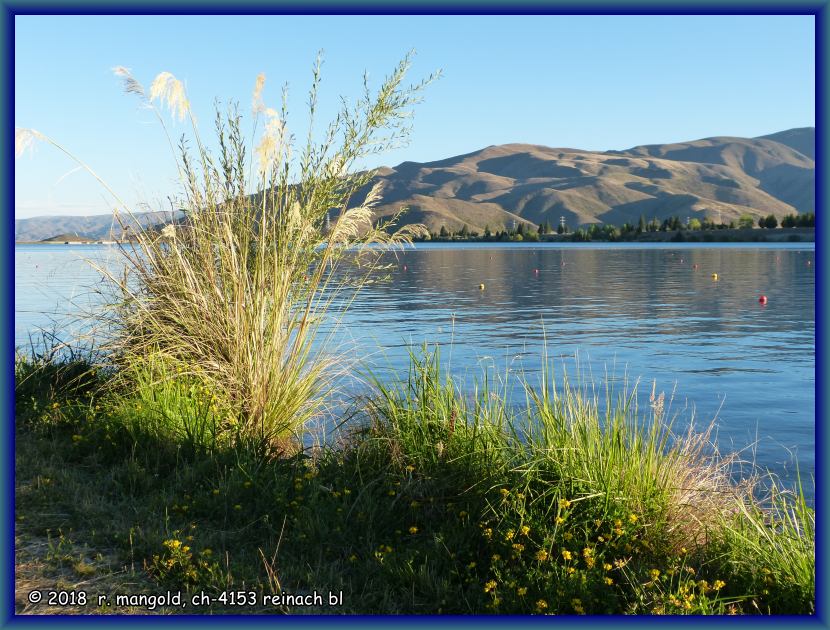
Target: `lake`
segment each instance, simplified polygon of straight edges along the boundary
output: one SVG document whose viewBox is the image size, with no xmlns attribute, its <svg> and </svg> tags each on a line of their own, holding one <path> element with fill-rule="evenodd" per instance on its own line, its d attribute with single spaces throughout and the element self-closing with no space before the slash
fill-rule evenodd
<svg viewBox="0 0 830 630">
<path fill-rule="evenodd" d="M 796 461 L 811 495 L 815 463 L 815 245 L 802 243 L 676 244 L 420 244 L 399 254 L 390 282 L 371 286 L 359 294 L 337 331 L 338 346 L 373 370 L 406 370 L 409 347 L 427 342 L 440 345 L 444 363 L 455 373 L 473 379 L 486 370 L 502 375 L 507 368 L 533 375 L 540 370 L 545 352 L 558 372 L 566 368 L 572 378 L 580 370 L 584 379 L 639 382 L 641 396 L 665 390 L 667 398 L 674 392 L 673 410 L 680 412 L 679 423 L 688 422 L 693 408 L 696 425 L 704 426 L 715 417 L 720 451 L 745 449 L 742 456 L 791 480 Z M 74 313 L 93 310 L 100 297 L 89 291 L 102 277 L 83 260 L 91 258 L 110 268 L 117 268 L 118 252 L 107 246 L 16 245 L 15 250 L 15 337 L 17 346 L 27 345 L 30 332 L 39 327 L 56 327 L 68 334 L 81 323 L 67 323 Z M 762 294 L 768 297 L 767 305 L 758 304 Z"/>
</svg>

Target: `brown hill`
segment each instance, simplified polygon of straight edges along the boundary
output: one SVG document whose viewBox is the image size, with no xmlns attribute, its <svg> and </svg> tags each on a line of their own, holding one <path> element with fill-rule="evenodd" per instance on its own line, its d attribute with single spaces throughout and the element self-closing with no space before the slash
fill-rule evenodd
<svg viewBox="0 0 830 630">
<path fill-rule="evenodd" d="M 392 169 L 382 169 L 377 178 L 383 185 L 383 198 L 376 214 L 387 217 L 406 205 L 405 223 L 423 223 L 435 233 L 443 226 L 455 231 L 465 225 L 480 232 L 487 224 L 493 230 L 511 226 L 514 221 L 535 224 L 545 221 L 557 226 L 562 215 L 570 226 L 602 222 L 614 223 L 637 222 L 640 216 L 661 220 L 670 216 L 710 218 L 728 223 L 745 213 L 757 217 L 773 214 L 780 218 L 788 214 L 814 210 L 814 160 L 794 147 L 808 151 L 815 129 L 789 131 L 755 139 L 720 137 L 675 144 L 638 146 L 624 151 L 596 152 L 522 144 L 491 146 L 479 151 L 429 163 L 405 162 Z"/>
<path fill-rule="evenodd" d="M 716 137 L 682 143 L 637 146 L 623 151 L 598 152 L 524 144 L 492 146 L 470 153 L 428 163 L 405 162 L 393 168 L 384 167 L 376 172 L 376 180 L 382 184 L 383 195 L 376 214 L 385 218 L 407 206 L 403 223 L 422 223 L 435 233 L 443 226 L 454 231 L 464 226 L 480 232 L 488 225 L 493 232 L 522 222 L 533 225 L 546 221 L 555 227 L 563 215 L 570 228 L 591 223 L 635 223 L 642 217 L 661 220 L 670 216 L 708 218 L 728 223 L 745 213 L 756 219 L 773 213 L 779 220 L 787 214 L 815 211 L 815 128 L 791 129 L 757 138 Z M 15 221 L 15 241 L 33 241 L 64 233 L 85 234 L 98 239 L 120 238 L 123 232 L 110 215 L 87 217 L 41 217 Z M 177 218 L 163 211 L 136 215 L 135 222 L 144 225 L 163 224 Z"/>
</svg>

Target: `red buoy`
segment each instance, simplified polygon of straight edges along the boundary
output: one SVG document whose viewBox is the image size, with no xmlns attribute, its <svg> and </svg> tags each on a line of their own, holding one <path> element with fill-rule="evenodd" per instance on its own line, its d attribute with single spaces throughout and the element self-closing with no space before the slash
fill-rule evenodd
<svg viewBox="0 0 830 630">
<path fill-rule="evenodd" d="M 758 300 L 760 304 L 764 305 L 767 304 L 768 300 L 767 296 L 763 295 L 761 295 Z"/>
</svg>

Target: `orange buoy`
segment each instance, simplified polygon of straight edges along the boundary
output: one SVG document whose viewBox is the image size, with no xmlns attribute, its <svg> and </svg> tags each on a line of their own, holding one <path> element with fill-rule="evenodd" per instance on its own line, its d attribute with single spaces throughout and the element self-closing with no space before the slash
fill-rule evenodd
<svg viewBox="0 0 830 630">
<path fill-rule="evenodd" d="M 760 304 L 765 305 L 767 304 L 768 300 L 767 296 L 763 295 L 761 295 L 758 300 Z"/>
<path fill-rule="evenodd" d="M 711 276 L 712 280 L 718 281 L 718 274 L 716 273 L 712 273 Z"/>
<path fill-rule="evenodd" d="M 480 291 L 485 289 L 485 285 L 486 284 L 482 283 L 479 286 Z"/>
</svg>

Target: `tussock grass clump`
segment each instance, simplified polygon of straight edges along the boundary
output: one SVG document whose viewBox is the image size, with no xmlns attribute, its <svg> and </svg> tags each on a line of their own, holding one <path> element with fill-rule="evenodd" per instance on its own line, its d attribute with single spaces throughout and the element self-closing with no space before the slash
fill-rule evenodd
<svg viewBox="0 0 830 630">
<path fill-rule="evenodd" d="M 402 84 L 410 62 L 408 55 L 373 93 L 365 79 L 363 95 L 354 106 L 345 103 L 317 142 L 314 134 L 321 59 L 315 65 L 310 93 L 307 141 L 298 151 L 288 124 L 286 93 L 279 111 L 264 104 L 265 75 L 257 77 L 253 95 L 253 142 L 247 142 L 242 131 L 242 117 L 234 104 L 216 114 L 214 150 L 203 140 L 183 83 L 168 71 L 158 75 L 147 90 L 125 67 L 114 68 L 125 89 L 153 111 L 170 139 L 160 107 L 167 107 L 176 119 L 190 121 L 190 136 L 182 136 L 175 154 L 182 191 L 175 205 L 184 215 L 161 228 L 134 228 L 133 240 L 121 247 L 127 267 L 124 277 L 111 276 L 115 297 L 107 318 L 113 332 L 108 348 L 112 360 L 125 367 L 152 360 L 150 371 L 157 374 L 159 366 L 182 365 L 219 399 L 241 435 L 275 453 L 284 452 L 311 419 L 324 412 L 331 371 L 341 357 L 319 351 L 325 340 L 316 339 L 323 319 L 345 309 L 355 289 L 377 278 L 381 251 L 408 243 L 423 230 L 417 225 L 394 230 L 394 221 L 375 223 L 372 211 L 381 191 L 372 185 L 373 171 L 357 170 L 364 159 L 406 140 L 410 110 L 433 77 L 410 87 Z M 61 146 L 34 130 L 17 130 L 15 151 L 20 155 L 35 139 L 46 140 L 66 152 Z M 128 207 L 119 200 L 119 212 L 131 216 Z"/>
</svg>

